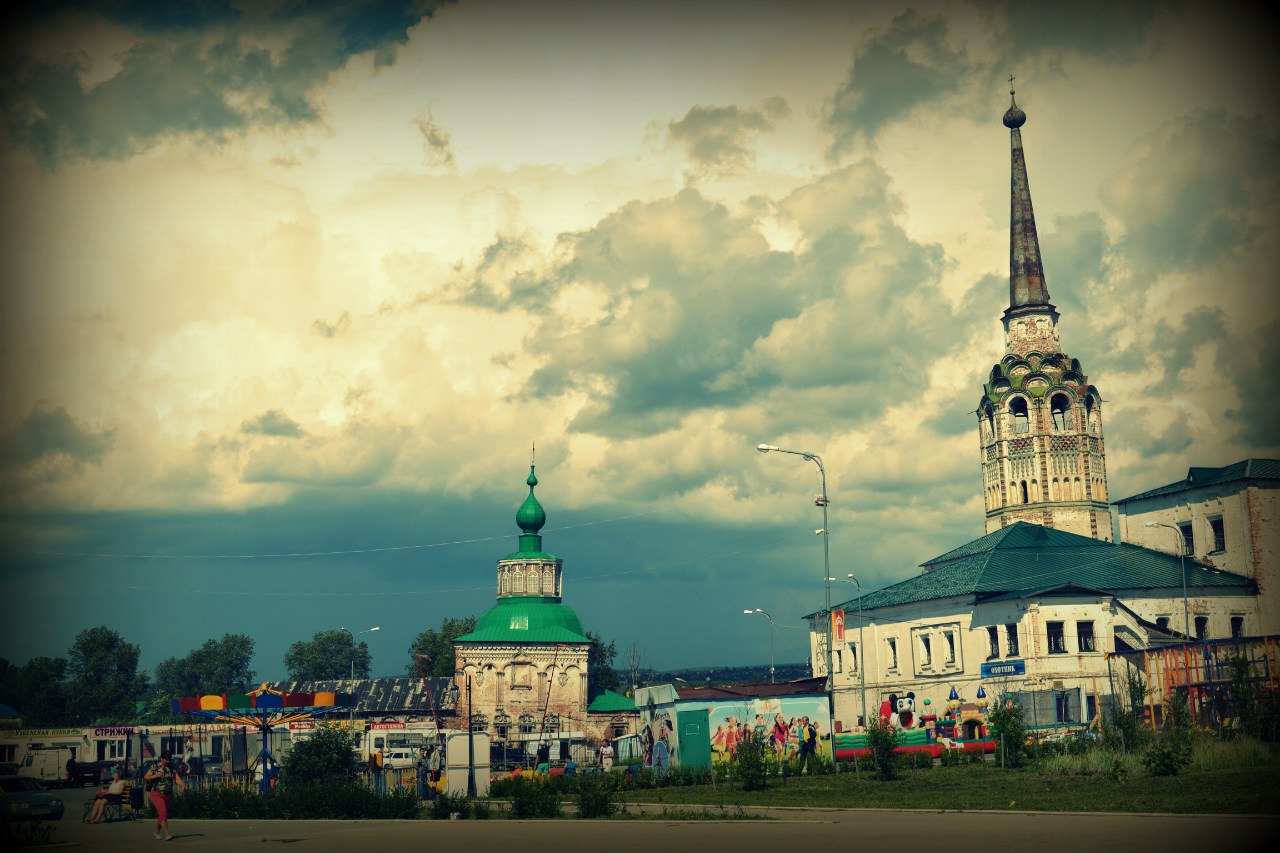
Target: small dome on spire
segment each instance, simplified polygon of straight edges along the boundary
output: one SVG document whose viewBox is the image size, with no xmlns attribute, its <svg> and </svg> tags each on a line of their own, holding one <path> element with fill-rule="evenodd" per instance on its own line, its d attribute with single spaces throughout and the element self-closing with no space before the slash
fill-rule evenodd
<svg viewBox="0 0 1280 853">
<path fill-rule="evenodd" d="M 1016 129 L 1021 127 L 1026 121 L 1026 114 L 1018 107 L 1014 98 L 1014 91 L 1011 87 L 1010 91 L 1011 99 L 1011 106 L 1006 112 L 1003 117 L 1003 124 L 1010 129 Z"/>
<path fill-rule="evenodd" d="M 516 517 L 517 524 L 525 533 L 535 534 L 546 524 L 546 513 L 534 494 L 534 488 L 538 482 L 534 470 L 534 466 L 532 465 L 526 482 L 530 489 L 529 494 L 518 510 Z"/>
</svg>

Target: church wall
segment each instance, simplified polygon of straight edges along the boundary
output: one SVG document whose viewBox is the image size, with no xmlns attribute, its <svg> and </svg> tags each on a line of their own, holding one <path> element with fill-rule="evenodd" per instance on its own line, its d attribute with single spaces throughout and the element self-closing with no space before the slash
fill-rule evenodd
<svg viewBox="0 0 1280 853">
<path fill-rule="evenodd" d="M 471 677 L 471 715 L 493 735 L 497 736 L 497 721 L 504 717 L 515 733 L 521 724 L 533 724 L 533 731 L 541 731 L 544 713 L 557 722 L 548 724 L 548 730 L 581 731 L 586 722 L 587 686 L 587 645 L 558 648 L 555 644 L 461 644 L 455 647 L 457 671 L 455 678 L 459 691 L 458 713 L 466 717 L 467 676 Z"/>
</svg>

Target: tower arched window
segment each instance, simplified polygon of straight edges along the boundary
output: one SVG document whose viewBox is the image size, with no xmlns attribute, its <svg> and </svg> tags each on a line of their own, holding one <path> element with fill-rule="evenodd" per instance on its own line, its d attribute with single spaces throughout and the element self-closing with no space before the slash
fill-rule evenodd
<svg viewBox="0 0 1280 853">
<path fill-rule="evenodd" d="M 1030 432 L 1029 425 L 1027 402 L 1023 397 L 1014 397 L 1009 404 L 1009 410 L 1013 418 L 1014 426 L 1014 434 L 1026 434 Z"/>
<path fill-rule="evenodd" d="M 508 572 L 504 571 L 501 575 L 500 580 L 500 594 L 506 595 L 510 593 L 510 577 Z"/>
<path fill-rule="evenodd" d="M 1027 482 L 1023 479 L 1020 483 L 1021 493 L 1021 502 L 1025 504 L 1030 502 Z"/>
<path fill-rule="evenodd" d="M 524 574 L 518 571 L 514 573 L 513 580 L 513 592 L 519 594 L 524 593 L 525 589 Z"/>
<path fill-rule="evenodd" d="M 542 591 L 544 595 L 555 595 L 555 589 L 554 572 L 550 567 L 544 570 L 542 578 Z"/>
<path fill-rule="evenodd" d="M 1070 398 L 1064 394 L 1056 394 L 1051 399 L 1051 412 L 1054 429 L 1058 431 L 1066 431 L 1069 427 Z"/>
</svg>

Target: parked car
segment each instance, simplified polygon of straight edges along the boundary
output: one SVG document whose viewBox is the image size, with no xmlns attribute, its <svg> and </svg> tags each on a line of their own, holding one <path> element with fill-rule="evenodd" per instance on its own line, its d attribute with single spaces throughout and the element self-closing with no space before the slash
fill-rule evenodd
<svg viewBox="0 0 1280 853">
<path fill-rule="evenodd" d="M 29 820 L 59 820 L 63 815 L 65 807 L 61 798 L 51 793 L 36 779 L 26 776 L 13 775 L 0 777 L 0 819 L 6 821 Z"/>
<path fill-rule="evenodd" d="M 384 770 L 401 769 L 407 769 L 413 767 L 416 763 L 418 759 L 418 755 L 414 752 L 409 750 L 388 750 L 383 755 L 383 764 Z"/>
</svg>

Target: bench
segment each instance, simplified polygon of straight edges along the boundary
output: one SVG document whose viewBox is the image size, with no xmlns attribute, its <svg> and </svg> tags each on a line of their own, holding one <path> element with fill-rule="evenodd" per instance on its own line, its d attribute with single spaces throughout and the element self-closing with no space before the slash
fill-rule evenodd
<svg viewBox="0 0 1280 853">
<path fill-rule="evenodd" d="M 136 821 L 137 808 L 134 798 L 134 787 L 132 783 L 126 782 L 123 792 L 117 802 L 112 799 L 107 802 L 102 815 L 102 821 L 107 822 L 118 820 Z M 98 797 L 86 800 L 82 817 L 82 822 L 90 821 L 94 805 Z"/>
</svg>

